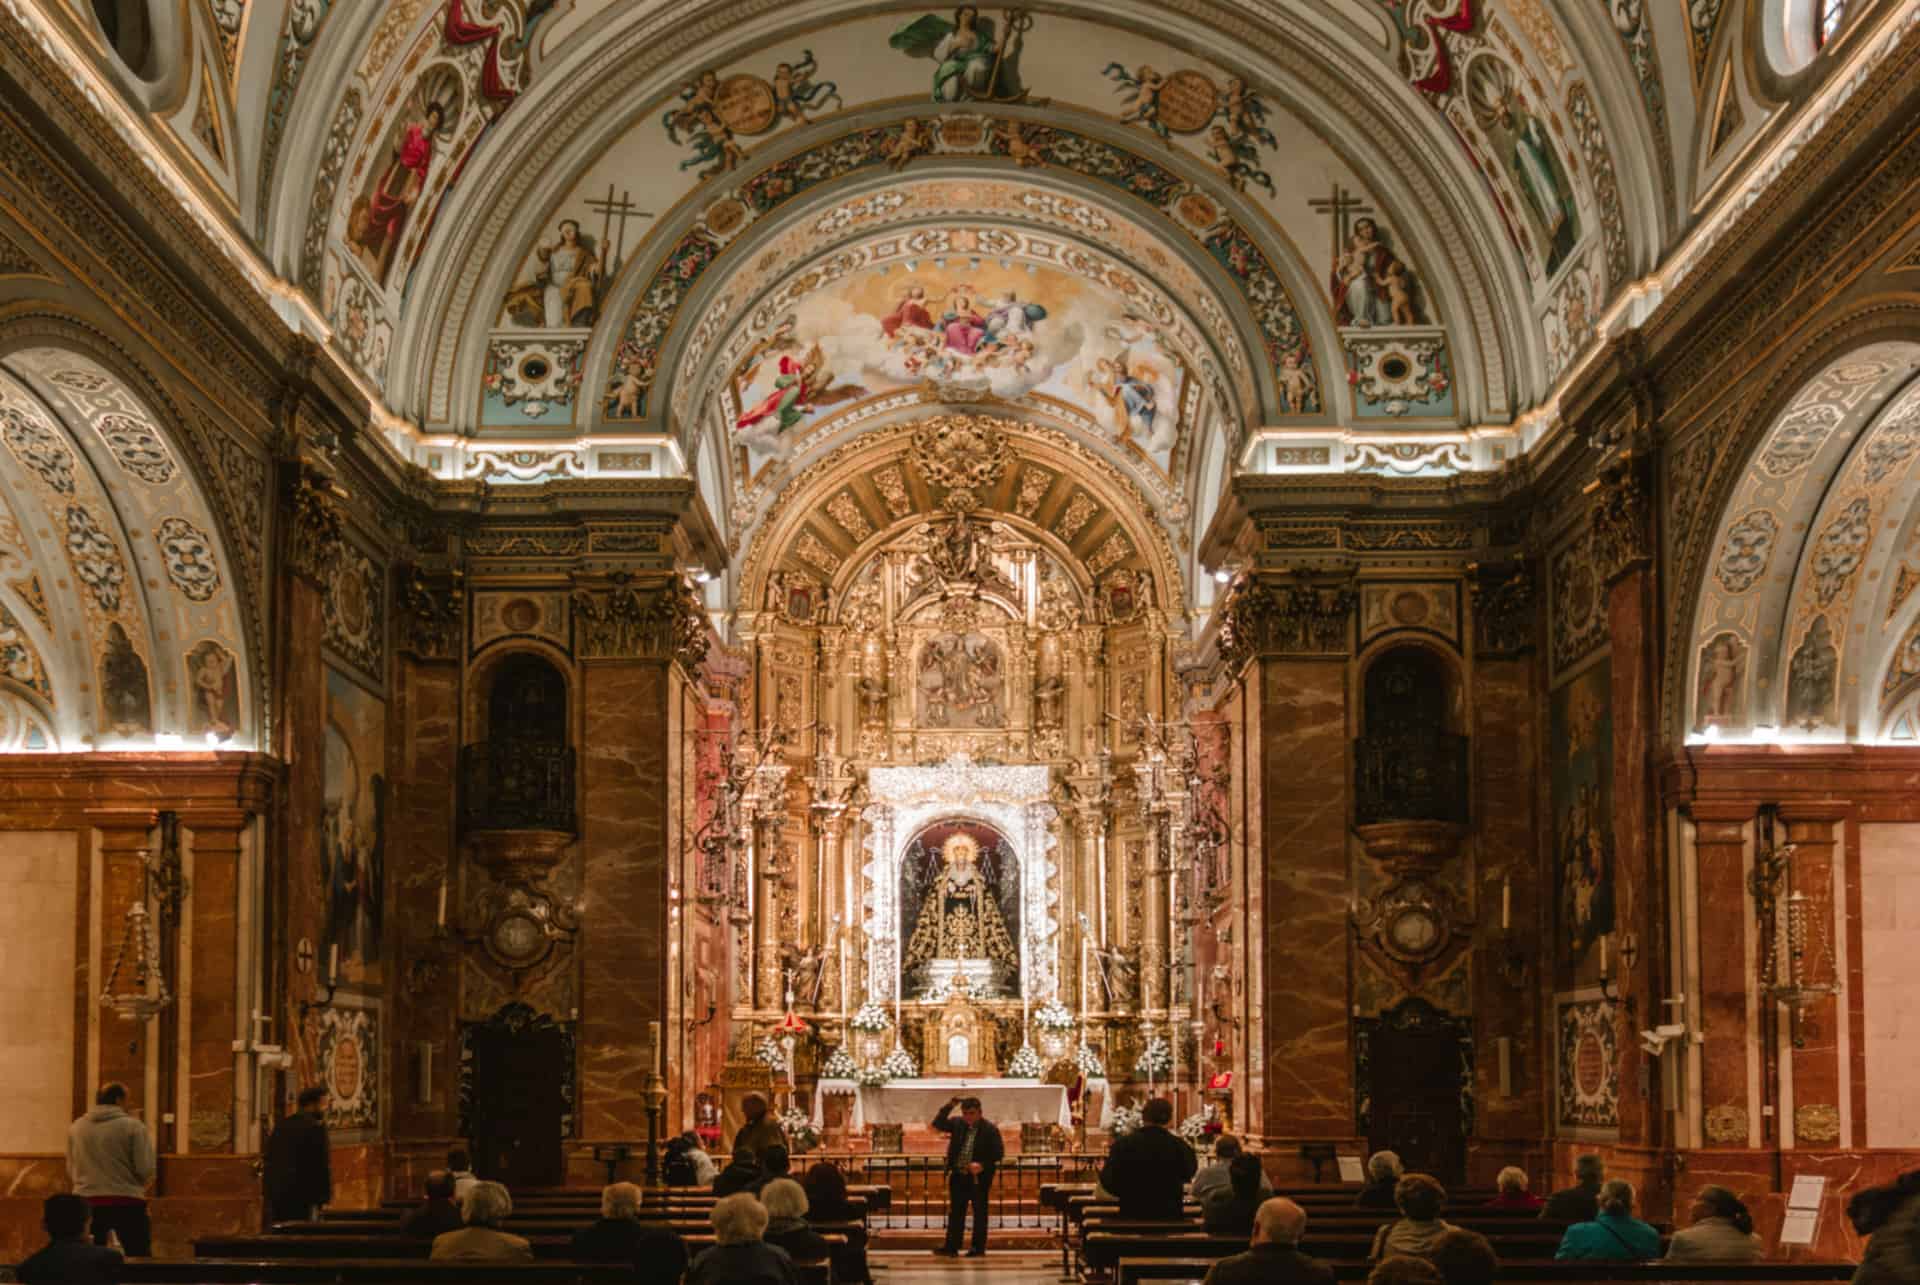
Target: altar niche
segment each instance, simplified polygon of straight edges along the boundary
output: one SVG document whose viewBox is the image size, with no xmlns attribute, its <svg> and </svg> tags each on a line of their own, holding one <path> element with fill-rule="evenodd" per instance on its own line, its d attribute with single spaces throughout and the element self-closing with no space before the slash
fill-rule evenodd
<svg viewBox="0 0 1920 1285">
<path fill-rule="evenodd" d="M 982 999 L 1021 998 L 1021 880 L 1019 860 L 1006 836 L 990 825 L 972 819 L 950 818 L 933 822 L 914 836 L 900 858 L 898 923 L 911 926 L 902 958 L 901 994 L 908 1000 L 944 998 L 958 976 L 965 976 L 971 996 Z"/>
</svg>

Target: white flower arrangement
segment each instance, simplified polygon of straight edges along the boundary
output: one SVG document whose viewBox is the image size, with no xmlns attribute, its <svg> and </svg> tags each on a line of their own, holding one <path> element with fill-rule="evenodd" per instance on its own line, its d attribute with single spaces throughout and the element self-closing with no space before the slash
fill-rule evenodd
<svg viewBox="0 0 1920 1285">
<path fill-rule="evenodd" d="M 1006 1075 L 1012 1078 L 1027 1079 L 1036 1079 L 1040 1077 L 1044 1069 L 1037 1053 L 1030 1044 L 1024 1044 L 1014 1055 L 1006 1067 Z"/>
<path fill-rule="evenodd" d="M 903 1047 L 897 1045 L 882 1063 L 882 1069 L 892 1078 L 918 1078 L 917 1064 Z"/>
<path fill-rule="evenodd" d="M 754 1048 L 754 1058 L 775 1072 L 784 1071 L 787 1065 L 785 1052 L 771 1036 L 764 1036 Z"/>
<path fill-rule="evenodd" d="M 1118 1138 L 1139 1129 L 1143 1123 L 1143 1116 L 1140 1108 L 1130 1105 L 1113 1108 L 1110 1119 L 1110 1132 L 1113 1137 Z"/>
<path fill-rule="evenodd" d="M 854 1079 L 859 1068 L 853 1058 L 844 1047 L 836 1047 L 820 1067 L 820 1077 L 826 1079 Z"/>
<path fill-rule="evenodd" d="M 1042 1030 L 1071 1031 L 1076 1024 L 1075 1016 L 1055 997 L 1039 1008 L 1033 1015 L 1033 1024 Z"/>
<path fill-rule="evenodd" d="M 1171 1049 L 1165 1039 L 1157 1035 L 1150 1038 L 1136 1060 L 1134 1069 L 1138 1074 L 1152 1078 L 1166 1075 L 1172 1068 Z"/>
<path fill-rule="evenodd" d="M 789 1141 L 789 1146 L 795 1154 L 804 1153 L 819 1143 L 819 1136 L 806 1112 L 790 1105 L 778 1113 L 777 1118 Z"/>
<path fill-rule="evenodd" d="M 889 1028 L 890 1020 L 886 1010 L 880 1005 L 870 1000 L 860 1007 L 849 1021 L 850 1028 L 855 1031 L 871 1033 L 883 1032 Z"/>
<path fill-rule="evenodd" d="M 1073 1055 L 1074 1065 L 1081 1075 L 1090 1080 L 1106 1078 L 1106 1069 L 1100 1053 L 1088 1044 L 1082 1042 Z"/>
<path fill-rule="evenodd" d="M 1191 1143 L 1196 1143 L 1206 1136 L 1210 1118 L 1202 1111 L 1193 1113 L 1181 1121 L 1177 1131 L 1179 1136 Z"/>
<path fill-rule="evenodd" d="M 881 1087 L 888 1083 L 892 1077 L 884 1065 L 877 1067 L 859 1069 L 853 1077 L 858 1085 L 865 1087 Z"/>
</svg>

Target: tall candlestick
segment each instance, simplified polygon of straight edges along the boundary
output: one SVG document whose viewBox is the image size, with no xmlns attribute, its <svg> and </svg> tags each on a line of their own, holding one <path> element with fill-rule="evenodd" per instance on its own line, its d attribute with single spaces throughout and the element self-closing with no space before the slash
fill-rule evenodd
<svg viewBox="0 0 1920 1285">
<path fill-rule="evenodd" d="M 648 1026 L 649 1039 L 653 1047 L 653 1058 L 655 1071 L 664 1074 L 664 1048 L 661 1038 L 661 1024 L 657 1021 L 649 1021 Z"/>
<path fill-rule="evenodd" d="M 330 981 L 337 981 L 339 973 L 338 965 L 339 959 L 339 945 L 337 941 L 330 946 L 329 957 L 329 968 L 328 975 Z"/>
<path fill-rule="evenodd" d="M 1501 928 L 1504 933 L 1510 929 L 1511 893 L 1510 877 L 1503 877 L 1502 896 Z"/>
<path fill-rule="evenodd" d="M 1599 940 L 1599 968 L 1600 974 L 1603 979 L 1608 976 L 1608 954 L 1609 934 L 1603 934 Z"/>
<path fill-rule="evenodd" d="M 446 927 L 448 890 L 447 881 L 443 878 L 439 886 L 438 899 L 437 924 L 441 927 Z"/>
</svg>

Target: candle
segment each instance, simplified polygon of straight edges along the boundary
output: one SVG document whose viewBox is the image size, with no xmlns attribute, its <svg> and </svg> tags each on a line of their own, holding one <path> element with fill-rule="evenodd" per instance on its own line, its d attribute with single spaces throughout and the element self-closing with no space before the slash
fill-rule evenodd
<svg viewBox="0 0 1920 1285">
<path fill-rule="evenodd" d="M 330 946 L 328 975 L 330 980 L 337 980 L 338 976 L 339 944 L 335 942 Z"/>
<path fill-rule="evenodd" d="M 661 1024 L 657 1021 L 650 1021 L 648 1025 L 649 1039 L 653 1047 L 653 1058 L 656 1072 L 664 1072 L 663 1058 L 664 1054 L 664 1048 L 661 1039 Z"/>
<path fill-rule="evenodd" d="M 446 924 L 448 889 L 447 882 L 444 877 L 439 886 L 437 920 L 438 926 L 444 928 Z"/>
<path fill-rule="evenodd" d="M 1504 933 L 1510 929 L 1511 897 L 1511 888 L 1510 877 L 1504 877 L 1502 889 L 1501 918 L 1501 928 Z"/>
<path fill-rule="evenodd" d="M 1600 951 L 1599 956 L 1599 962 L 1600 974 L 1603 979 L 1608 976 L 1608 949 L 1609 935 L 1602 935 L 1599 940 Z"/>
</svg>

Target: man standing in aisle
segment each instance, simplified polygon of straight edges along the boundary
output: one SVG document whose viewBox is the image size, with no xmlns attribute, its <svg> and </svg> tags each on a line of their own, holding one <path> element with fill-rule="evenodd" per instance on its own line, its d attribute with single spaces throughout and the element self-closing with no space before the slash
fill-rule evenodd
<svg viewBox="0 0 1920 1285">
<path fill-rule="evenodd" d="M 284 1119 L 269 1137 L 265 1160 L 265 1182 L 272 1221 L 306 1221 L 317 1216 L 320 1208 L 331 1201 L 330 1149 L 325 1118 L 329 1095 L 327 1089 L 318 1085 L 305 1088 L 298 1096 L 296 1112 Z"/>
<path fill-rule="evenodd" d="M 127 1086 L 113 1081 L 99 1088 L 94 1107 L 70 1126 L 67 1153 L 69 1177 L 74 1193 L 88 1200 L 94 1244 L 107 1245 L 110 1234 L 117 1234 L 120 1247 L 130 1258 L 151 1256 L 151 1228 L 145 1192 L 157 1169 L 154 1140 L 145 1123 L 126 1112 Z"/>
<path fill-rule="evenodd" d="M 997 1126 L 983 1119 L 980 1099 L 955 1097 L 940 1108 L 930 1126 L 949 1135 L 946 1163 L 949 1181 L 950 1201 L 945 1244 L 933 1252 L 948 1257 L 959 1255 L 968 1208 L 972 1208 L 973 1226 L 969 1257 L 984 1256 L 986 1251 L 989 1189 L 999 1162 L 1004 1158 L 1004 1144 Z M 962 1119 L 955 1121 L 949 1115 L 958 1105 Z"/>
</svg>

